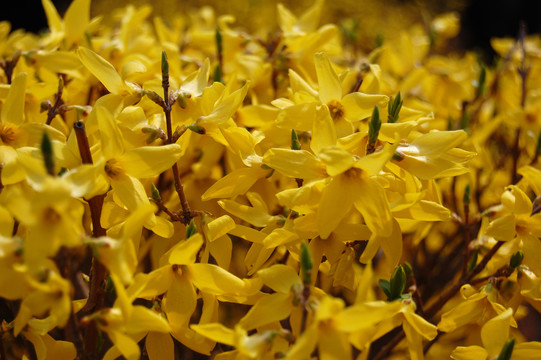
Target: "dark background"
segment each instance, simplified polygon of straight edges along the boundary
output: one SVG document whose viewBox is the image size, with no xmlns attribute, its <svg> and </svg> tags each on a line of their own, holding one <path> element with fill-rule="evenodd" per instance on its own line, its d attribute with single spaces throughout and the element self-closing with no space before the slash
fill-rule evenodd
<svg viewBox="0 0 541 360">
<path fill-rule="evenodd" d="M 462 29 L 457 42 L 459 49 L 470 49 L 481 51 L 489 60 L 493 54 L 490 48 L 489 41 L 492 37 L 517 36 L 520 22 L 525 21 L 527 28 L 527 33 L 541 33 L 541 1 L 537 0 L 468 0 L 462 1 L 460 6 L 454 6 L 455 2 L 447 0 L 434 0 L 423 2 L 437 12 L 442 12 L 448 10 L 454 10 L 458 7 L 461 14 Z M 3 6 L 0 12 L 0 20 L 8 20 L 12 25 L 12 30 L 20 28 L 37 33 L 47 28 L 46 18 L 40 0 L 11 0 L 11 6 Z M 52 0 L 62 16 L 72 0 Z M 408 4 L 419 3 L 419 0 L 398 0 L 397 3 Z"/>
</svg>

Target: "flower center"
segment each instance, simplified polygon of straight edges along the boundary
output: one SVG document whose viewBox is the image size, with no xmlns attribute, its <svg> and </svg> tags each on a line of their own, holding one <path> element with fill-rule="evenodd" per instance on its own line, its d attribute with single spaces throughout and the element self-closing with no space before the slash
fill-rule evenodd
<svg viewBox="0 0 541 360">
<path fill-rule="evenodd" d="M 335 122 L 343 118 L 344 114 L 344 108 L 340 101 L 338 100 L 331 100 L 327 105 L 329 109 L 331 117 Z"/>
<path fill-rule="evenodd" d="M 125 172 L 121 165 L 119 161 L 115 159 L 109 159 L 105 164 L 104 169 L 107 175 L 111 178 L 115 178 L 125 173 Z"/>
<path fill-rule="evenodd" d="M 42 219 L 44 223 L 50 225 L 54 225 L 61 221 L 61 215 L 53 208 L 49 206 L 44 209 L 42 213 Z"/>
<path fill-rule="evenodd" d="M 6 145 L 12 145 L 15 141 L 17 133 L 16 129 L 14 127 L 7 125 L 0 125 L 0 140 Z"/>
<path fill-rule="evenodd" d="M 352 167 L 350 168 L 344 172 L 344 175 L 348 178 L 354 180 L 354 179 L 358 179 L 362 176 L 363 170 L 358 168 Z"/>
</svg>

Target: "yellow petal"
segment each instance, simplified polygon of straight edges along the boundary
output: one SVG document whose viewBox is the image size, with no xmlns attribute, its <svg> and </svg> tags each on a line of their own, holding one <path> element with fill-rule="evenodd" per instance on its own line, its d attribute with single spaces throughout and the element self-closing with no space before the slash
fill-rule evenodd
<svg viewBox="0 0 541 360">
<path fill-rule="evenodd" d="M 395 218 L 392 221 L 392 230 L 391 234 L 387 237 L 381 237 L 380 242 L 381 247 L 386 257 L 386 265 L 391 272 L 398 264 L 401 258 L 403 248 L 402 237 L 402 232 L 398 223 Z"/>
<path fill-rule="evenodd" d="M 329 110 L 327 106 L 321 106 L 317 111 L 317 115 L 313 124 L 311 141 L 310 142 L 310 147 L 314 153 L 319 155 L 320 151 L 326 147 L 335 146 L 337 138 L 333 120 L 330 115 Z"/>
<path fill-rule="evenodd" d="M 346 337 L 342 332 L 337 332 L 334 328 L 330 327 L 324 327 L 319 329 L 320 333 L 318 344 L 318 348 L 320 359 L 352 359 L 352 355 L 351 346 L 348 342 Z"/>
<path fill-rule="evenodd" d="M 409 309 L 402 312 L 407 322 L 411 327 L 411 329 L 418 334 L 422 335 L 424 337 L 428 340 L 433 340 L 437 336 L 437 332 L 438 328 L 434 325 L 430 323 L 426 320 Z"/>
<path fill-rule="evenodd" d="M 19 125 L 23 123 L 23 115 L 25 103 L 26 79 L 28 74 L 24 73 L 18 73 L 13 79 L 6 99 L 1 110 L 1 123 L 8 123 Z"/>
<path fill-rule="evenodd" d="M 162 333 L 150 331 L 145 340 L 145 345 L 149 360 L 175 360 L 174 347 L 174 343 L 170 335 Z"/>
<path fill-rule="evenodd" d="M 382 106 L 386 105 L 388 101 L 388 97 L 384 95 L 377 95 L 367 94 L 356 92 L 345 95 L 341 102 L 344 107 L 344 115 L 347 120 L 352 121 L 358 121 L 368 117 L 372 114 L 373 110 L 376 105 Z"/>
<path fill-rule="evenodd" d="M 240 168 L 232 171 L 232 172 L 221 178 L 205 191 L 201 198 L 204 201 L 216 198 L 233 198 L 244 193 L 249 190 L 252 185 L 258 180 L 266 175 L 268 171 L 258 168 Z"/>
<path fill-rule="evenodd" d="M 264 227 L 276 220 L 275 219 L 274 216 L 268 214 L 266 210 L 240 204 L 232 200 L 220 200 L 218 203 L 224 210 L 241 219 L 255 226 L 260 227 Z"/>
<path fill-rule="evenodd" d="M 392 217 L 391 213 L 384 189 L 376 180 L 362 176 L 358 180 L 360 183 L 355 191 L 359 192 L 354 201 L 354 205 L 358 211 L 362 214 L 366 224 L 372 232 L 384 237 L 390 235 L 393 228 L 391 225 Z"/>
<path fill-rule="evenodd" d="M 70 5 L 64 16 L 65 38 L 68 43 L 72 43 L 78 40 L 83 36 L 86 29 L 89 24 L 90 20 L 90 0 L 74 0 Z"/>
<path fill-rule="evenodd" d="M 141 305 L 137 305 L 133 307 L 131 315 L 126 323 L 126 331 L 129 333 L 135 334 L 143 332 L 152 331 L 164 333 L 169 333 L 170 331 L 169 323 L 165 319 L 156 312 L 152 310 Z"/>
<path fill-rule="evenodd" d="M 158 175 L 170 168 L 176 163 L 182 154 L 182 151 L 179 145 L 175 144 L 167 144 L 169 145 L 157 146 L 145 146 L 127 150 L 120 158 L 120 159 L 127 174 L 137 178 L 150 178 Z"/>
<path fill-rule="evenodd" d="M 170 264 L 189 264 L 194 263 L 198 252 L 203 244 L 203 240 L 202 235 L 198 233 L 192 236 L 184 241 L 179 243 L 170 251 L 168 260 Z"/>
<path fill-rule="evenodd" d="M 487 359 L 489 355 L 487 351 L 483 348 L 479 346 L 471 346 L 465 347 L 459 346 L 451 353 L 450 357 L 455 360 L 474 360 Z"/>
<path fill-rule="evenodd" d="M 513 349 L 513 358 L 524 360 L 534 360 L 538 358 L 541 351 L 541 342 L 533 341 L 531 342 L 527 342 L 515 345 Z"/>
<path fill-rule="evenodd" d="M 140 352 L 138 344 L 132 339 L 128 336 L 124 334 L 119 331 L 111 331 L 107 333 L 109 337 L 113 343 L 119 350 L 124 357 L 128 360 L 136 360 L 140 358 Z"/>
<path fill-rule="evenodd" d="M 281 264 L 275 264 L 275 265 L 262 269 L 257 272 L 257 275 L 262 279 L 263 283 L 272 289 L 277 292 L 288 294 L 294 284 L 301 284 L 301 281 L 296 271 L 291 267 Z"/>
<path fill-rule="evenodd" d="M 230 231 L 236 227 L 236 225 L 234 221 L 231 217 L 227 215 L 222 216 L 213 220 L 207 224 L 208 228 L 207 237 L 210 242 L 211 242 L 222 236 L 226 235 Z"/>
<path fill-rule="evenodd" d="M 277 148 L 267 150 L 262 161 L 268 166 L 274 169 L 284 175 L 293 178 L 309 179 L 326 177 L 325 176 L 324 164 L 308 151 L 302 150 L 293 150 Z"/>
<path fill-rule="evenodd" d="M 354 159 L 351 153 L 337 146 L 331 146 L 320 149 L 318 156 L 324 162 L 326 166 L 326 170 L 329 176 L 335 176 L 351 168 L 354 162 Z"/>
<path fill-rule="evenodd" d="M 106 160 L 120 156 L 124 153 L 124 140 L 117 123 L 110 111 L 106 107 L 99 107 L 95 108 L 98 124 L 101 136 L 102 151 Z"/>
<path fill-rule="evenodd" d="M 86 48 L 79 47 L 77 51 L 79 57 L 84 66 L 113 94 L 120 94 L 126 91 L 125 85 L 120 76 L 112 64 L 96 53 Z"/>
<path fill-rule="evenodd" d="M 56 340 L 51 337 L 50 335 L 46 334 L 41 337 L 43 342 L 47 349 L 47 359 L 64 360 L 71 360 L 76 358 L 77 352 L 75 346 L 72 342 Z"/>
<path fill-rule="evenodd" d="M 499 241 L 508 241 L 513 239 L 516 235 L 516 229 L 515 218 L 513 214 L 509 214 L 502 217 L 496 219 L 491 222 L 490 223 L 484 235 L 495 237 L 494 238 Z"/>
<path fill-rule="evenodd" d="M 310 103 L 304 103 L 290 106 L 281 110 L 276 119 L 276 125 L 281 128 L 290 129 L 295 129 L 299 131 L 313 131 L 313 124 L 316 118 L 317 102 L 312 102 Z"/>
<path fill-rule="evenodd" d="M 208 324 L 191 325 L 192 329 L 199 334 L 217 342 L 232 346 L 236 345 L 235 338 L 235 332 L 219 323 L 212 323 Z"/>
<path fill-rule="evenodd" d="M 355 184 L 343 175 L 338 175 L 340 176 L 333 177 L 323 191 L 317 214 L 318 230 L 322 239 L 326 239 L 330 234 L 340 223 L 351 208 L 355 199 L 352 195 L 356 193 L 355 189 Z"/>
<path fill-rule="evenodd" d="M 499 353 L 509 336 L 509 329 L 513 315 L 513 308 L 509 308 L 497 316 L 491 319 L 484 324 L 481 330 L 481 336 L 484 346 L 488 353 L 494 355 Z"/>
<path fill-rule="evenodd" d="M 120 175 L 111 180 L 111 185 L 115 191 L 115 193 L 129 211 L 135 211 L 140 205 L 149 203 L 149 201 L 144 188 L 140 181 L 133 177 L 125 175 Z"/>
<path fill-rule="evenodd" d="M 411 360 L 423 360 L 424 358 L 422 339 L 421 334 L 418 333 L 408 322 L 404 322 L 402 326 L 405 334 L 408 345 L 408 349 Z"/>
<path fill-rule="evenodd" d="M 56 9 L 51 0 L 42 0 L 42 5 L 44 9 L 47 18 L 48 26 L 52 32 L 63 32 L 63 24 L 61 19 Z"/>
<path fill-rule="evenodd" d="M 251 291 L 243 280 L 239 278 L 218 266 L 211 264 L 196 263 L 194 264 L 188 265 L 190 276 L 194 285 L 202 291 L 217 295 L 236 295 L 245 294 L 245 290 Z"/>
<path fill-rule="evenodd" d="M 334 100 L 340 100 L 342 97 L 342 89 L 340 81 L 329 60 L 325 53 L 321 52 L 315 54 L 315 64 L 319 87 L 319 96 L 322 103 L 327 104 Z"/>
<path fill-rule="evenodd" d="M 239 321 L 239 325 L 246 330 L 250 330 L 285 319 L 291 314 L 292 302 L 291 296 L 287 293 L 275 293 L 263 297 L 254 304 L 243 318 Z M 271 311 L 268 309 L 274 309 Z"/>
</svg>

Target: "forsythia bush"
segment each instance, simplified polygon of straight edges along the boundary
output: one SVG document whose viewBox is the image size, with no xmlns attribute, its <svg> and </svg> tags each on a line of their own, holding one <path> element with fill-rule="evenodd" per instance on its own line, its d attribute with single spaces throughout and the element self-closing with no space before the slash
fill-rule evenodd
<svg viewBox="0 0 541 360">
<path fill-rule="evenodd" d="M 90 19 L 90 0 L 74 0 L 62 19 L 50 0 L 42 0 L 51 31 L 39 36 L 11 29 L 7 22 L 0 23 L 1 86 L 0 144 L 0 311 L 2 315 L 0 355 L 3 359 L 205 359 L 408 359 L 541 359 L 541 342 L 528 342 L 521 330 L 522 319 L 541 310 L 541 140 L 541 39 L 522 30 L 516 39 L 494 39 L 492 45 L 501 58 L 495 67 L 485 68 L 473 54 L 441 56 L 446 40 L 458 34 L 458 16 L 447 13 L 378 43 L 369 54 L 360 52 L 351 23 L 319 25 L 324 1 L 317 1 L 300 16 L 278 4 L 278 28 L 252 35 L 236 29 L 234 16 L 215 17 L 210 7 L 188 16 L 151 17 L 151 7 L 128 7 L 114 13 L 110 27 L 101 17 Z"/>
</svg>

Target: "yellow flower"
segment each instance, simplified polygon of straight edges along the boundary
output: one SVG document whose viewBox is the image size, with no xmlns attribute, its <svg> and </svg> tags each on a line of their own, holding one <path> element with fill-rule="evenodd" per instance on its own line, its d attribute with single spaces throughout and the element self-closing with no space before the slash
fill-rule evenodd
<svg viewBox="0 0 541 360">
<path fill-rule="evenodd" d="M 395 157 L 395 163 L 420 179 L 431 179 L 444 177 L 461 175 L 469 171 L 464 165 L 475 154 L 455 147 L 465 140 L 467 136 L 466 132 L 462 130 L 456 131 L 434 131 L 421 135 L 416 138 L 409 144 L 400 144 L 397 149 L 397 157 Z"/>
<path fill-rule="evenodd" d="M 489 359 L 498 358 L 497 356 L 502 350 L 509 336 L 509 326 L 513 323 L 512 309 L 508 308 L 502 313 L 486 322 L 481 329 L 481 336 L 483 347 L 475 345 L 466 347 L 460 346 L 455 349 L 451 354 L 451 358 L 457 360 L 466 360 Z M 513 346 L 511 356 L 507 359 L 516 360 L 533 360 L 538 358 L 541 350 L 541 342 L 525 342 Z"/>
<path fill-rule="evenodd" d="M 497 302 L 498 292 L 491 284 L 487 284 L 480 291 L 476 291 L 471 285 L 464 285 L 461 289 L 461 294 L 464 300 L 443 314 L 438 325 L 439 330 L 445 332 L 451 332 L 460 327 L 472 323 L 483 324 L 491 317 L 502 314 L 507 309 Z M 518 326 L 512 316 L 510 322 L 513 327 Z"/>
</svg>

